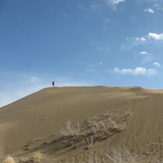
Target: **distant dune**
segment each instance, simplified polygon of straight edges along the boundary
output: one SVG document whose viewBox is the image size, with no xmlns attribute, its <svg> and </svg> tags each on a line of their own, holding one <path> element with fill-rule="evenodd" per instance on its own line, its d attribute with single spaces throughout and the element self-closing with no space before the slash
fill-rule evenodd
<svg viewBox="0 0 163 163">
<path fill-rule="evenodd" d="M 117 156 L 130 159 L 129 162 L 133 159 L 137 160 L 137 162 L 161 162 L 163 157 L 163 90 L 151 90 L 138 87 L 121 87 L 99 86 L 93 87 L 58 87 L 46 88 L 19 100 L 9 105 L 0 108 L 0 160 L 4 160 L 9 155 L 13 157 L 18 162 L 30 163 L 36 159 L 35 162 L 45 162 L 49 163 L 62 161 L 63 162 L 88 162 L 96 163 L 94 159 L 99 159 L 98 162 L 102 163 L 102 159 L 110 161 Z"/>
</svg>

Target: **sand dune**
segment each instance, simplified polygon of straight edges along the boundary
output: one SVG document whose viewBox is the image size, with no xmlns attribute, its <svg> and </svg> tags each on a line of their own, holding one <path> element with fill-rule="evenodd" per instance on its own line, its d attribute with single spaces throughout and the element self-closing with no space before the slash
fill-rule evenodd
<svg viewBox="0 0 163 163">
<path fill-rule="evenodd" d="M 23 156 L 28 158 L 34 153 L 38 151 L 45 155 L 47 160 L 43 162 L 53 162 L 66 159 L 84 158 L 89 152 L 94 150 L 97 152 L 115 149 L 127 149 L 131 154 L 138 155 L 146 160 L 146 161 L 152 158 L 163 159 L 163 90 L 151 90 L 138 87 L 117 87 L 97 86 L 95 87 L 60 87 L 46 88 L 4 107 L 0 108 L 0 152 L 2 159 L 8 155 L 13 155 L 18 161 Z M 68 120 L 69 128 L 76 130 L 70 134 L 66 125 Z M 61 126 L 62 128 L 64 132 L 61 132 Z M 66 131 L 68 134 L 63 135 Z"/>
</svg>

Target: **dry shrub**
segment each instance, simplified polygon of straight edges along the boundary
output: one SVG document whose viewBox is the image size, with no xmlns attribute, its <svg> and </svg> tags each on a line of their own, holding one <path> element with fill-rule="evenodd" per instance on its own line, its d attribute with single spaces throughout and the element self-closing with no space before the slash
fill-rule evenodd
<svg viewBox="0 0 163 163">
<path fill-rule="evenodd" d="M 141 159 L 136 155 L 132 155 L 128 150 L 124 149 L 119 150 L 115 149 L 105 149 L 104 151 L 104 149 L 101 151 L 94 151 L 94 150 L 88 153 L 87 154 L 86 158 L 85 158 L 84 162 L 89 163 L 139 163 L 143 160 L 139 160 Z"/>
<path fill-rule="evenodd" d="M 33 155 L 33 157 L 32 157 L 35 162 L 40 162 L 42 159 L 43 158 L 43 154 L 39 152 L 35 152 Z"/>
<path fill-rule="evenodd" d="M 9 156 L 2 162 L 5 163 L 16 163 L 14 159 L 10 156 Z"/>
<path fill-rule="evenodd" d="M 66 125 L 63 129 L 63 126 L 60 131 L 61 136 L 76 136 L 80 134 L 80 126 L 78 122 L 76 126 L 73 126 L 71 121 L 67 121 Z"/>
<path fill-rule="evenodd" d="M 86 162 L 91 163 L 102 163 L 101 160 L 96 156 L 98 155 L 89 155 L 88 157 L 88 161 Z"/>
<path fill-rule="evenodd" d="M 137 163 L 141 160 L 138 159 L 137 155 L 131 155 L 129 151 L 126 149 L 121 150 L 121 152 L 118 150 L 112 149 L 111 152 L 105 153 L 105 158 L 107 162 L 116 163 Z"/>
</svg>

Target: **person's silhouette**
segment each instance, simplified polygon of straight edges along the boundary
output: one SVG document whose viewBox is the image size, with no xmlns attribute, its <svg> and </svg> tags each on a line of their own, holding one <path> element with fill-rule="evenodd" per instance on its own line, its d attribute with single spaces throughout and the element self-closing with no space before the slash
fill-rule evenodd
<svg viewBox="0 0 163 163">
<path fill-rule="evenodd" d="M 55 82 L 53 80 L 52 85 L 53 86 L 55 86 Z"/>
</svg>

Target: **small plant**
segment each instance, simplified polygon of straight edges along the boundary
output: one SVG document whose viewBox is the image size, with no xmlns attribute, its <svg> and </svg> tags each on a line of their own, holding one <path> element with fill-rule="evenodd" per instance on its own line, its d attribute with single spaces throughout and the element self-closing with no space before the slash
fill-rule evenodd
<svg viewBox="0 0 163 163">
<path fill-rule="evenodd" d="M 89 154 L 87 159 L 87 163 L 138 163 L 140 162 L 140 158 L 137 157 L 137 155 L 131 155 L 131 154 L 128 150 L 124 149 L 121 149 L 121 151 L 113 149 L 109 150 L 107 150 L 104 152 L 98 155 L 97 154 L 96 152 L 93 152 Z"/>
<path fill-rule="evenodd" d="M 88 146 L 89 147 L 93 147 L 94 143 L 94 138 L 92 137 L 89 138 L 88 136 L 85 140 L 85 141 Z"/>
<path fill-rule="evenodd" d="M 5 163 L 16 163 L 14 159 L 10 156 L 9 156 L 2 162 Z"/>
<path fill-rule="evenodd" d="M 32 157 L 34 161 L 39 163 L 43 157 L 43 154 L 39 153 L 41 152 L 36 152 L 32 155 L 34 156 Z"/>
<path fill-rule="evenodd" d="M 68 136 L 75 136 L 80 135 L 80 126 L 78 122 L 77 125 L 75 127 L 73 126 L 71 121 L 67 121 L 66 125 L 63 129 L 63 126 L 60 131 L 61 136 L 65 137 Z"/>
<path fill-rule="evenodd" d="M 99 159 L 97 156 L 98 155 L 89 155 L 88 158 L 88 163 L 101 163 L 100 157 Z"/>
</svg>

